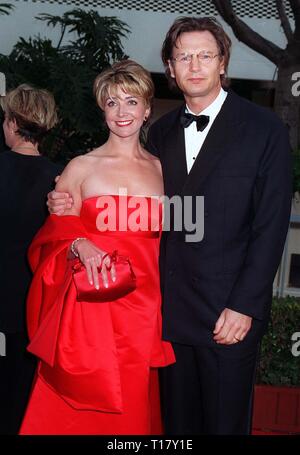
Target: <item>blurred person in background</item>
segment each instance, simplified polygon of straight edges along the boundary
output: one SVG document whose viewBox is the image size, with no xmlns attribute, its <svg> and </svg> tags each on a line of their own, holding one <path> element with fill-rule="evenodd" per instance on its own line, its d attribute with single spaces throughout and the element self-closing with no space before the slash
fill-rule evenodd
<svg viewBox="0 0 300 455">
<path fill-rule="evenodd" d="M 46 196 L 52 186 L 54 178 L 62 168 L 41 155 L 39 148 L 42 140 L 47 133 L 57 123 L 57 114 L 54 98 L 49 92 L 23 84 L 8 92 L 1 102 L 4 113 L 3 132 L 7 148 L 0 155 L 0 221 L 2 242 L 0 260 L 1 301 L 0 306 L 0 331 L 5 335 L 6 355 L 0 357 L 0 434 L 17 434 L 24 413 L 33 379 L 36 363 L 34 357 L 26 351 L 28 340 L 26 330 L 26 318 L 25 305 L 28 288 L 32 277 L 27 260 L 27 249 L 37 231 L 43 223 L 47 215 L 46 204 Z"/>
</svg>

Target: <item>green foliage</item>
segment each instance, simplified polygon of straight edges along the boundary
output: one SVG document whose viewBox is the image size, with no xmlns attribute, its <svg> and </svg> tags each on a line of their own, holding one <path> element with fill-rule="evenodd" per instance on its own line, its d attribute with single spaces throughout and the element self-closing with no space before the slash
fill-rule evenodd
<svg viewBox="0 0 300 455">
<path fill-rule="evenodd" d="M 272 307 L 271 320 L 267 334 L 263 338 L 261 350 L 261 357 L 258 369 L 257 383 L 262 384 L 267 384 L 279 386 L 300 386 L 300 358 L 293 355 L 291 351 L 294 341 L 290 340 L 294 332 L 300 332 L 300 299 L 288 297 L 283 299 L 274 299 Z"/>
<path fill-rule="evenodd" d="M 129 28 L 121 21 L 115 17 L 102 17 L 95 11 L 86 12 L 80 9 L 76 9 L 67 12 L 61 17 L 48 14 L 41 14 L 36 18 L 41 20 L 54 27 L 57 25 L 61 25 L 61 35 L 58 46 L 59 49 L 66 31 L 77 34 L 78 38 L 61 48 L 64 55 L 70 58 L 75 62 L 87 65 L 96 71 L 99 72 L 110 64 L 110 62 L 124 57 L 121 41 L 129 32 Z"/>
<path fill-rule="evenodd" d="M 5 72 L 8 90 L 22 83 L 29 83 L 39 87 L 48 89 L 54 94 L 59 110 L 60 122 L 43 145 L 44 152 L 49 156 L 57 161 L 66 162 L 76 155 L 81 154 L 103 143 L 107 137 L 107 131 L 103 124 L 100 110 L 96 104 L 93 94 L 93 83 L 96 76 L 114 61 L 127 58 L 123 51 L 121 39 L 130 31 L 126 25 L 115 17 L 102 17 L 95 11 L 86 12 L 80 9 L 75 9 L 65 13 L 62 17 L 43 14 L 37 18 L 46 22 L 48 26 L 61 26 L 61 34 L 56 47 L 51 40 L 36 36 L 27 40 L 20 37 L 9 56 L 0 55 L 0 72 Z M 66 33 L 75 33 L 78 38 L 63 45 Z"/>
<path fill-rule="evenodd" d="M 300 149 L 299 149 L 295 151 L 293 155 L 293 192 L 299 192 L 300 194 Z"/>
</svg>

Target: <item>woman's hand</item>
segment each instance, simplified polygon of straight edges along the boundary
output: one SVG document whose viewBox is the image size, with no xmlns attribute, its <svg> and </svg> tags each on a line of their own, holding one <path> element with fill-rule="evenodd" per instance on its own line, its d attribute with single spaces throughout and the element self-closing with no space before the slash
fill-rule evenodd
<svg viewBox="0 0 300 455">
<path fill-rule="evenodd" d="M 93 243 L 87 239 L 81 239 L 76 242 L 75 249 L 79 256 L 79 258 L 84 265 L 85 266 L 88 279 L 91 285 L 94 285 L 96 289 L 100 288 L 98 269 L 101 266 L 102 258 L 106 253 L 100 249 Z M 101 273 L 102 277 L 102 282 L 104 282 L 100 284 L 107 288 L 109 284 L 108 283 L 107 268 L 111 267 L 110 272 L 112 281 L 116 281 L 116 272 L 114 264 L 110 264 L 110 258 L 106 257 L 103 262 L 102 267 Z"/>
</svg>

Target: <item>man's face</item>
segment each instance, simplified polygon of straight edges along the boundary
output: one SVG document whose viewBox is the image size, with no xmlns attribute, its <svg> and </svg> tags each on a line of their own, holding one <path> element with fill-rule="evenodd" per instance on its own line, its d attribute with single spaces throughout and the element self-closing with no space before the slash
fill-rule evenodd
<svg viewBox="0 0 300 455">
<path fill-rule="evenodd" d="M 208 98 L 217 96 L 221 87 L 220 75 L 225 73 L 223 60 L 219 55 L 219 50 L 214 36 L 208 31 L 183 32 L 178 39 L 173 49 L 172 57 L 178 60 L 170 60 L 169 65 L 171 76 L 176 79 L 177 84 L 187 99 L 192 98 Z M 200 52 L 208 55 L 215 56 L 208 62 L 200 60 L 197 56 Z M 192 55 L 191 62 L 180 61 L 184 54 Z"/>
</svg>

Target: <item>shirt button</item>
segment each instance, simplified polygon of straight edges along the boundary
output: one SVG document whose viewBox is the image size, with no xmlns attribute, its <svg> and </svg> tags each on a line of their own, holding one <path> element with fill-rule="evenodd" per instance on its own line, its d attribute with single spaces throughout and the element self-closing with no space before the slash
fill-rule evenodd
<svg viewBox="0 0 300 455">
<path fill-rule="evenodd" d="M 193 157 L 193 160 L 195 160 L 195 157 Z"/>
</svg>

